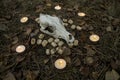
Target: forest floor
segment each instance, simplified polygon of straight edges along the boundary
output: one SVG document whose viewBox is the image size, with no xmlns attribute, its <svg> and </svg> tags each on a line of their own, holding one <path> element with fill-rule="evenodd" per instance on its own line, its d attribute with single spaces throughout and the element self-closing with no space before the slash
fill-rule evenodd
<svg viewBox="0 0 120 80">
<path fill-rule="evenodd" d="M 120 80 L 120 25 L 120 1 L 118 0 L 63 0 L 0 0 L 0 80 Z M 38 18 L 40 13 L 42 13 L 50 15 L 55 15 L 61 18 L 61 19 L 72 20 L 73 22 L 74 23 L 70 24 L 66 21 L 67 26 L 64 27 L 68 30 L 66 31 L 68 31 L 74 35 L 75 39 L 79 41 L 78 45 L 77 46 L 69 47 L 66 42 L 62 40 L 64 43 L 63 47 L 67 47 L 66 52 L 65 50 L 63 54 L 58 54 L 57 52 L 53 54 L 46 54 L 46 49 L 50 49 L 54 48 L 49 44 L 44 47 L 41 45 L 39 45 L 33 40 L 33 43 L 31 45 L 31 39 L 39 40 L 38 39 L 39 34 L 44 34 L 44 40 L 47 40 L 52 37 L 48 35 L 43 33 L 39 30 L 40 28 L 39 24 L 34 19 Z M 67 66 L 63 69 L 60 70 L 56 68 L 54 64 L 55 60 L 60 59 L 58 58 L 63 58 L 67 62 Z M 21 44 L 26 46 L 26 50 L 22 53 L 18 53 L 15 51 L 16 47 L 16 46 L 21 45 Z M 92 42 L 89 38 L 89 36 L 93 34 L 97 34 L 100 38 L 101 39 L 97 42 Z M 25 16 L 28 17 L 28 21 L 26 23 L 22 23 L 21 24 L 20 19 Z M 73 25 L 82 27 L 81 31 L 74 29 L 69 28 Z M 83 17 L 78 16 L 78 12 L 84 12 L 86 15 Z M 57 5 L 61 5 L 61 10 L 56 10 L 53 8 Z"/>
</svg>

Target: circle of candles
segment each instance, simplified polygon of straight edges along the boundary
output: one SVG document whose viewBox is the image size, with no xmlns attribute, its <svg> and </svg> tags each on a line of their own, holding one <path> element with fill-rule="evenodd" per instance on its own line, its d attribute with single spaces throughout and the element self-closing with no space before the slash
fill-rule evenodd
<svg viewBox="0 0 120 80">
<path fill-rule="evenodd" d="M 16 51 L 17 53 L 21 53 L 25 51 L 26 47 L 24 45 L 20 45 L 16 47 Z"/>
<path fill-rule="evenodd" d="M 56 10 L 60 10 L 61 8 L 62 7 L 58 5 L 53 8 Z"/>
<path fill-rule="evenodd" d="M 82 12 L 78 12 L 78 16 L 84 17 L 86 14 Z"/>
<path fill-rule="evenodd" d="M 55 67 L 58 69 L 62 69 L 66 67 L 66 61 L 63 59 L 57 59 L 55 62 Z"/>
<path fill-rule="evenodd" d="M 91 35 L 90 35 L 89 39 L 94 42 L 95 42 L 99 41 L 100 37 L 98 35 L 94 34 L 93 34 Z"/>
<path fill-rule="evenodd" d="M 28 21 L 28 17 L 22 17 L 20 20 L 21 23 L 24 23 Z"/>
</svg>

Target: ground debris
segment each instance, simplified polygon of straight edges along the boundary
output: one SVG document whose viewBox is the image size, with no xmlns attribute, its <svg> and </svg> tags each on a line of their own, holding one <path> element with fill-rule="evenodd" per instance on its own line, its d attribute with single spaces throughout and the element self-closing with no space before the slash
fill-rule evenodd
<svg viewBox="0 0 120 80">
<path fill-rule="evenodd" d="M 16 80 L 15 76 L 10 72 L 6 73 L 8 74 L 2 79 L 5 80 Z"/>
</svg>

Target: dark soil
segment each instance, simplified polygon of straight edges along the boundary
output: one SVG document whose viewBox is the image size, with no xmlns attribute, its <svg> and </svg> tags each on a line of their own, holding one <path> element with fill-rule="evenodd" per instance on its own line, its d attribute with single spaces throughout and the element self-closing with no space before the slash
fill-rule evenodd
<svg viewBox="0 0 120 80">
<path fill-rule="evenodd" d="M 101 80 L 105 80 L 105 75 L 107 71 L 110 71 L 114 69 L 119 75 L 120 73 L 120 4 L 119 6 L 120 2 L 119 0 L 0 0 L 0 80 Z M 62 19 L 64 18 L 73 20 L 75 25 L 79 25 L 83 27 L 83 30 L 80 31 L 74 30 L 67 28 L 68 31 L 76 34 L 75 37 L 79 42 L 79 46 L 78 46 L 71 48 L 71 54 L 67 55 L 57 55 L 59 54 L 51 55 L 46 55 L 45 52 L 45 48 L 36 44 L 31 46 L 30 42 L 31 34 L 35 33 L 34 39 L 39 34 L 35 34 L 36 33 L 34 32 L 40 28 L 40 26 L 35 21 L 35 19 L 40 16 L 38 15 L 41 13 L 45 13 L 51 15 L 56 15 Z M 67 60 L 67 66 L 63 70 L 59 70 L 54 67 L 54 61 L 59 58 L 63 58 Z M 15 51 L 15 47 L 20 44 L 24 44 L 27 48 L 25 52 L 20 54 L 16 53 Z M 89 36 L 93 33 L 97 34 L 101 37 L 99 41 L 94 43 L 89 40 Z M 24 24 L 20 22 L 20 18 L 24 16 L 28 16 L 29 20 L 28 22 Z M 86 13 L 86 17 L 78 17 L 77 12 L 79 12 L 80 11 Z M 59 11 L 54 10 L 54 6 L 59 4 L 63 8 Z M 85 59 L 89 57 L 92 58 L 92 63 L 89 63 L 89 59 L 86 63 Z M 51 6 L 47 5 L 51 3 Z M 8 78 L 6 79 L 6 74 Z M 111 28 L 110 30 L 107 28 Z"/>
</svg>

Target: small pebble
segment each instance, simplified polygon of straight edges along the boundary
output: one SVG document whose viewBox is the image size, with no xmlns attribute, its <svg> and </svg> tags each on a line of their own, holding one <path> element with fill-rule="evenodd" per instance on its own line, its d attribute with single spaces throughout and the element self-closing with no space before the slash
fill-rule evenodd
<svg viewBox="0 0 120 80">
<path fill-rule="evenodd" d="M 63 41 L 59 41 L 58 44 L 58 46 L 61 46 L 65 43 Z"/>
<path fill-rule="evenodd" d="M 53 42 L 50 44 L 54 47 L 56 47 L 58 45 L 54 42 Z"/>
<path fill-rule="evenodd" d="M 50 52 L 52 55 L 55 54 L 56 50 L 55 49 L 51 49 Z"/>
<path fill-rule="evenodd" d="M 31 43 L 32 45 L 35 44 L 36 40 L 35 38 L 31 38 Z"/>
<path fill-rule="evenodd" d="M 42 45 L 44 48 L 48 43 L 48 41 L 47 40 L 43 40 Z"/>
<path fill-rule="evenodd" d="M 74 40 L 74 41 L 73 45 L 76 46 L 78 46 L 79 41 L 78 40 Z"/>
<path fill-rule="evenodd" d="M 42 42 L 42 40 L 40 39 L 39 40 L 38 38 L 37 43 L 39 46 Z"/>
<path fill-rule="evenodd" d="M 50 55 L 50 49 L 46 49 L 46 55 Z"/>
<path fill-rule="evenodd" d="M 79 31 L 83 28 L 79 26 L 78 26 L 75 28 Z"/>
<path fill-rule="evenodd" d="M 49 38 L 48 41 L 49 43 L 53 42 L 54 39 L 53 38 Z"/>
<path fill-rule="evenodd" d="M 106 29 L 106 31 L 109 31 L 107 32 L 112 31 L 111 27 L 109 25 Z"/>
<path fill-rule="evenodd" d="M 69 24 L 73 24 L 73 20 L 69 19 L 68 22 Z"/>
<path fill-rule="evenodd" d="M 76 27 L 76 25 L 72 25 L 71 28 L 71 29 L 75 29 Z"/>
<path fill-rule="evenodd" d="M 67 22 L 67 19 L 63 19 L 63 22 Z"/>
<path fill-rule="evenodd" d="M 43 39 L 44 38 L 44 34 L 39 34 L 38 38 Z"/>
<path fill-rule="evenodd" d="M 57 37 L 54 41 L 54 42 L 58 43 L 60 41 Z"/>
<path fill-rule="evenodd" d="M 58 53 L 61 54 L 63 53 L 63 50 L 62 49 L 58 49 Z"/>
</svg>

